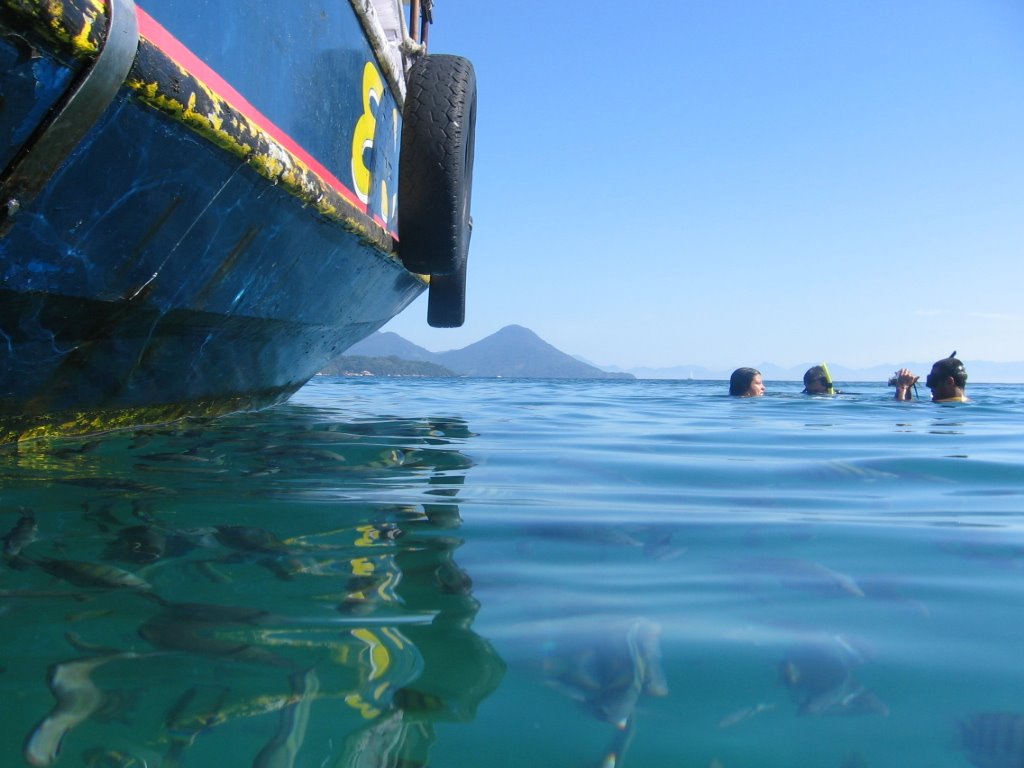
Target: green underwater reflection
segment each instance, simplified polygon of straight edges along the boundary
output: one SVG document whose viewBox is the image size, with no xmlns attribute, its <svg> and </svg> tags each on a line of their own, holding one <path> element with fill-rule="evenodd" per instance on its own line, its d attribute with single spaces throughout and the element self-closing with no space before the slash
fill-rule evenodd
<svg viewBox="0 0 1024 768">
<path fill-rule="evenodd" d="M 91 439 L 22 443 L 0 451 L 0 524 L 5 534 L 0 582 L 0 691 L 7 713 L 0 727 L 0 765 L 111 766 L 250 765 L 261 767 L 428 765 L 438 723 L 468 723 L 504 677 L 505 665 L 492 646 L 471 629 L 478 609 L 471 576 L 459 566 L 459 490 L 473 463 L 454 444 L 471 434 L 461 419 L 339 419 L 316 409 L 286 406 L 265 413 L 110 434 Z"/>
</svg>

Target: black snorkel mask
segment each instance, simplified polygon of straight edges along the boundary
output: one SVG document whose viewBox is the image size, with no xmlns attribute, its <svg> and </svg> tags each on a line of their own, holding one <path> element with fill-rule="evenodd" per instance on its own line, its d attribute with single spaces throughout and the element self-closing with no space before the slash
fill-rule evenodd
<svg viewBox="0 0 1024 768">
<path fill-rule="evenodd" d="M 934 365 L 932 371 L 927 375 L 925 385 L 931 389 L 937 388 L 946 378 L 953 378 L 955 383 L 959 386 L 961 386 L 960 382 L 966 381 L 967 374 L 964 366 L 962 362 L 955 359 L 957 352 L 955 349 L 946 359 L 939 361 L 936 365 L 939 369 L 937 372 Z"/>
</svg>

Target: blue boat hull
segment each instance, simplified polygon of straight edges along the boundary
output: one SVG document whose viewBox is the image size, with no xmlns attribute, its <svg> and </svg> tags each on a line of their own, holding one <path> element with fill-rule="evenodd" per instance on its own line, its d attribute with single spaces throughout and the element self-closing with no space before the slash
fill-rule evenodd
<svg viewBox="0 0 1024 768">
<path fill-rule="evenodd" d="M 265 406 L 285 399 L 334 357 L 387 322 L 427 287 L 423 278 L 406 270 L 397 256 L 396 203 L 399 109 L 394 89 L 354 10 L 345 3 L 303 0 L 288 5 L 262 0 L 209 4 L 201 0 L 154 0 L 139 9 L 140 42 L 130 73 L 96 122 L 37 190 L 10 196 L 0 240 L 0 441 L 50 434 L 80 433 Z M 0 160 L 7 165 L 8 187 L 42 120 L 90 66 L 88 34 L 102 34 L 104 19 L 95 15 L 96 0 L 65 0 L 63 22 L 86 21 L 64 39 L 49 39 L 44 19 L 11 10 L 26 3 L 0 0 L 0 29 L 18 33 L 1 36 Z M 318 24 L 314 42 L 282 48 L 280 42 Z M 253 64 L 271 56 L 281 77 L 265 78 Z M 245 36 L 252 62 L 237 59 L 237 36 Z M 221 23 L 197 23 L 195 15 L 215 13 Z"/>
</svg>

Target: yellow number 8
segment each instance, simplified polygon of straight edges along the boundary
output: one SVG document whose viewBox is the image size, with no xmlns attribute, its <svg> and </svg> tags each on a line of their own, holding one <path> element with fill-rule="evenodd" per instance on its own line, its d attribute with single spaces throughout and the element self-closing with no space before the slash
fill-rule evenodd
<svg viewBox="0 0 1024 768">
<path fill-rule="evenodd" d="M 361 202 L 365 204 L 369 202 L 371 187 L 371 172 L 365 161 L 365 153 L 373 147 L 376 128 L 376 118 L 374 113 L 380 103 L 384 90 L 384 85 L 378 70 L 371 62 L 367 62 L 364 68 L 362 86 L 363 113 L 356 124 L 352 144 L 352 177 L 356 194 Z"/>
</svg>

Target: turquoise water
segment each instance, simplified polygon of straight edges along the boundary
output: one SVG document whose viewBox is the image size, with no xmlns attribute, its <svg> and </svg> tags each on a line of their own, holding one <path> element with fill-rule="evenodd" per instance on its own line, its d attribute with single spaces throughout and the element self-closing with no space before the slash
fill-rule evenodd
<svg viewBox="0 0 1024 768">
<path fill-rule="evenodd" d="M 774 384 L 765 399 L 729 399 L 723 382 L 322 379 L 314 380 L 283 407 L 224 419 L 0 450 L 0 522 L 5 552 L 0 574 L 0 765 L 341 767 L 552 766 L 1009 768 L 1024 764 L 1024 386 L 971 385 L 971 405 L 897 404 L 880 384 L 849 385 L 859 394 L 808 399 L 796 384 Z"/>
</svg>

